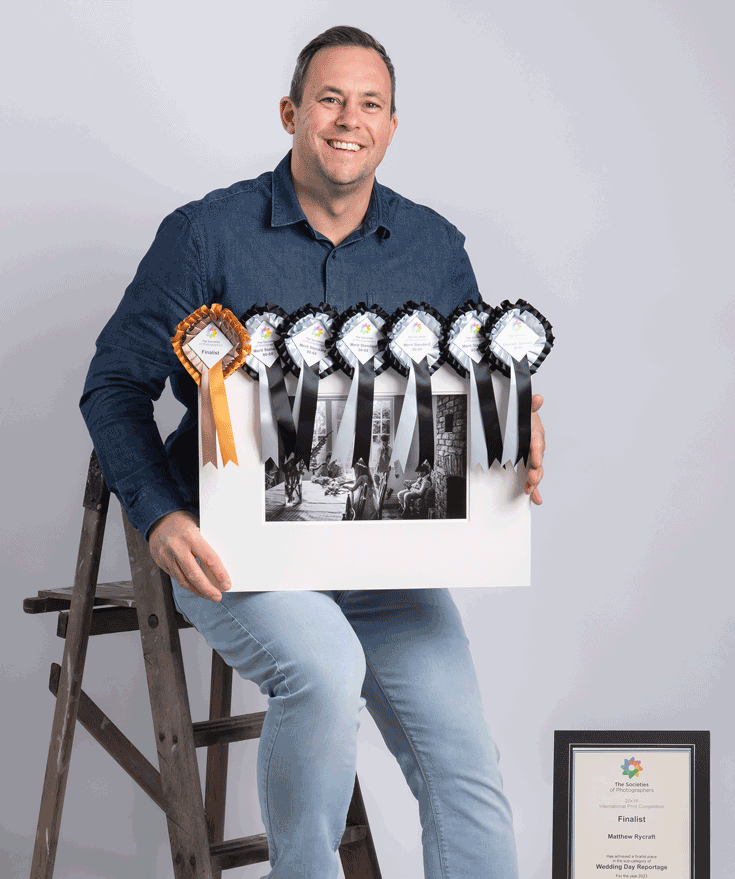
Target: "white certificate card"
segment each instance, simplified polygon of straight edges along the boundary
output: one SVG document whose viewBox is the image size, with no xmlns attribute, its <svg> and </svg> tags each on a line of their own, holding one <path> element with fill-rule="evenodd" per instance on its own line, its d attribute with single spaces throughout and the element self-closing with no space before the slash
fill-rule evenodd
<svg viewBox="0 0 735 879">
<path fill-rule="evenodd" d="M 691 879 L 692 781 L 691 751 L 687 748 L 667 747 L 646 748 L 634 747 L 618 749 L 609 748 L 575 747 L 572 751 L 572 778 L 571 879 L 605 876 L 612 878 L 665 875 L 669 879 Z"/>
</svg>

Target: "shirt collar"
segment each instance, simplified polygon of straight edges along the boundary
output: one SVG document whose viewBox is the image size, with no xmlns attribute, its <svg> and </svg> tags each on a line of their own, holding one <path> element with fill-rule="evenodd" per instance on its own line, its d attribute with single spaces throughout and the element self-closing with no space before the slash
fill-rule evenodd
<svg viewBox="0 0 735 879">
<path fill-rule="evenodd" d="M 276 227 L 296 224 L 306 219 L 305 215 L 299 203 L 294 190 L 290 171 L 291 157 L 291 150 L 274 170 L 272 177 L 272 199 L 271 226 Z"/>
<path fill-rule="evenodd" d="M 272 199 L 271 222 L 272 228 L 296 224 L 307 219 L 295 195 L 291 174 L 291 150 L 272 172 Z M 368 234 L 377 230 L 384 239 L 391 235 L 388 223 L 388 210 L 382 186 L 375 181 L 367 214 L 362 227 L 362 234 Z"/>
</svg>

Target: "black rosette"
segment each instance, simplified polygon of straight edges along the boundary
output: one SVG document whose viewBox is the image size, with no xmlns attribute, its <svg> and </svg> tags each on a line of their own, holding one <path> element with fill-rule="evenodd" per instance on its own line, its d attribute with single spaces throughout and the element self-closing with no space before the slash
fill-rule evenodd
<svg viewBox="0 0 735 879">
<path fill-rule="evenodd" d="M 474 302 L 470 300 L 455 309 L 446 320 L 447 329 L 445 345 L 446 360 L 461 376 L 470 380 L 470 466 L 472 470 L 478 463 L 483 469 L 491 467 L 495 460 L 502 461 L 503 441 L 492 378 L 493 367 L 487 352 L 487 343 L 483 330 L 494 322 L 497 310 L 480 301 Z"/>
<path fill-rule="evenodd" d="M 385 325 L 384 332 L 388 339 L 386 351 L 386 357 L 388 364 L 404 377 L 409 375 L 410 368 L 414 360 L 394 342 L 404 329 L 408 326 L 411 319 L 420 318 L 421 313 L 426 316 L 426 323 L 438 338 L 443 341 L 445 330 L 445 319 L 437 310 L 423 302 L 419 305 L 410 301 L 394 311 Z M 444 362 L 446 357 L 445 346 L 441 343 L 426 356 L 429 374 L 433 374 Z"/>
<path fill-rule="evenodd" d="M 523 299 L 518 299 L 514 305 L 505 299 L 495 311 L 495 318 L 491 326 L 484 328 L 488 344 L 489 355 L 494 367 L 510 378 L 512 361 L 516 359 L 496 342 L 497 338 L 506 327 L 516 321 L 521 321 L 538 336 L 538 341 L 529 347 L 526 355 L 530 374 L 533 375 L 546 358 L 554 343 L 552 326 L 540 312 Z"/>
<path fill-rule="evenodd" d="M 510 394 L 504 436 L 502 463 L 515 466 L 522 460 L 526 466 L 530 449 L 531 427 L 531 404 L 532 394 L 531 375 L 535 373 L 550 351 L 554 341 L 551 325 L 540 312 L 523 299 L 518 299 L 515 305 L 508 300 L 502 301 L 491 326 L 485 328 L 489 359 L 497 369 L 510 378 Z"/>
<path fill-rule="evenodd" d="M 246 358 L 242 368 L 249 376 L 259 382 L 259 394 L 261 429 L 261 459 L 266 465 L 271 461 L 281 467 L 296 451 L 296 434 L 291 407 L 285 385 L 284 374 L 290 367 L 285 363 L 277 347 L 277 343 L 289 320 L 289 315 L 281 308 L 269 302 L 265 306 L 253 305 L 240 319 L 252 340 L 251 354 Z"/>
<path fill-rule="evenodd" d="M 389 318 L 382 308 L 359 303 L 346 310 L 337 320 L 334 326 L 330 353 L 337 364 L 352 380 L 341 422 L 333 447 L 332 460 L 338 460 L 347 465 L 351 446 L 353 451 L 350 466 L 361 460 L 367 465 L 370 455 L 375 377 L 388 368 L 383 330 Z"/>
<path fill-rule="evenodd" d="M 289 314 L 278 306 L 271 303 L 267 303 L 263 306 L 255 304 L 242 315 L 240 321 L 246 328 L 250 326 L 252 330 L 256 330 L 264 321 L 273 328 L 275 337 L 274 342 L 281 336 L 289 320 Z M 252 354 L 246 358 L 242 368 L 252 379 L 259 380 L 259 372 L 257 358 Z M 279 359 L 283 373 L 287 375 L 291 366 L 283 361 L 279 352 Z"/>
<path fill-rule="evenodd" d="M 445 358 L 443 342 L 445 331 L 445 320 L 438 311 L 425 303 L 408 302 L 392 314 L 384 329 L 387 338 L 386 357 L 389 364 L 400 374 L 409 378 L 396 437 L 393 460 L 399 460 L 404 471 L 415 431 L 418 425 L 419 447 L 419 463 L 428 462 L 433 468 L 434 450 L 433 414 L 430 376 L 441 366 Z"/>
<path fill-rule="evenodd" d="M 296 426 L 296 443 L 295 464 L 304 463 L 307 469 L 310 465 L 319 380 L 338 370 L 338 365 L 328 349 L 338 315 L 331 306 L 323 303 L 318 306 L 306 305 L 290 315 L 275 346 L 285 363 L 299 379 L 293 410 L 293 419 Z"/>
</svg>

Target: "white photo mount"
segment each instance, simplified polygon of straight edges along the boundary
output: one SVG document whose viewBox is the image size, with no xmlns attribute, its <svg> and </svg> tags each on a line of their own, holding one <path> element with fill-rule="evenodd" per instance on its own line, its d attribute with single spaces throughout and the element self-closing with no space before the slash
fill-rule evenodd
<svg viewBox="0 0 735 879">
<path fill-rule="evenodd" d="M 469 474 L 466 519 L 332 522 L 266 522 L 264 514 L 264 472 L 260 457 L 258 385 L 240 369 L 227 380 L 227 393 L 239 464 L 202 467 L 200 450 L 200 517 L 202 534 L 220 556 L 231 578 L 232 591 L 386 589 L 530 585 L 530 501 L 524 490 L 526 470 L 503 470 L 496 464 L 486 473 L 477 468 Z M 445 364 L 432 375 L 432 394 L 468 394 L 469 384 Z M 404 396 L 406 380 L 390 370 L 375 378 L 375 395 Z M 347 397 L 350 379 L 339 371 L 320 381 L 319 398 Z M 501 413 L 507 406 L 509 380 L 498 374 L 492 376 Z M 289 391 L 295 389 L 296 381 L 289 375 Z"/>
</svg>

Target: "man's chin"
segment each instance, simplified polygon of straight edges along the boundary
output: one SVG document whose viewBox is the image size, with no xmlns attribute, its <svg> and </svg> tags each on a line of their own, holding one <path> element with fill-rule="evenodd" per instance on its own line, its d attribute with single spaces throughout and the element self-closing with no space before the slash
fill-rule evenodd
<svg viewBox="0 0 735 879">
<path fill-rule="evenodd" d="M 373 174 L 334 174 L 326 173 L 325 176 L 329 183 L 338 190 L 346 193 L 357 190 L 368 183 L 372 185 Z"/>
</svg>

